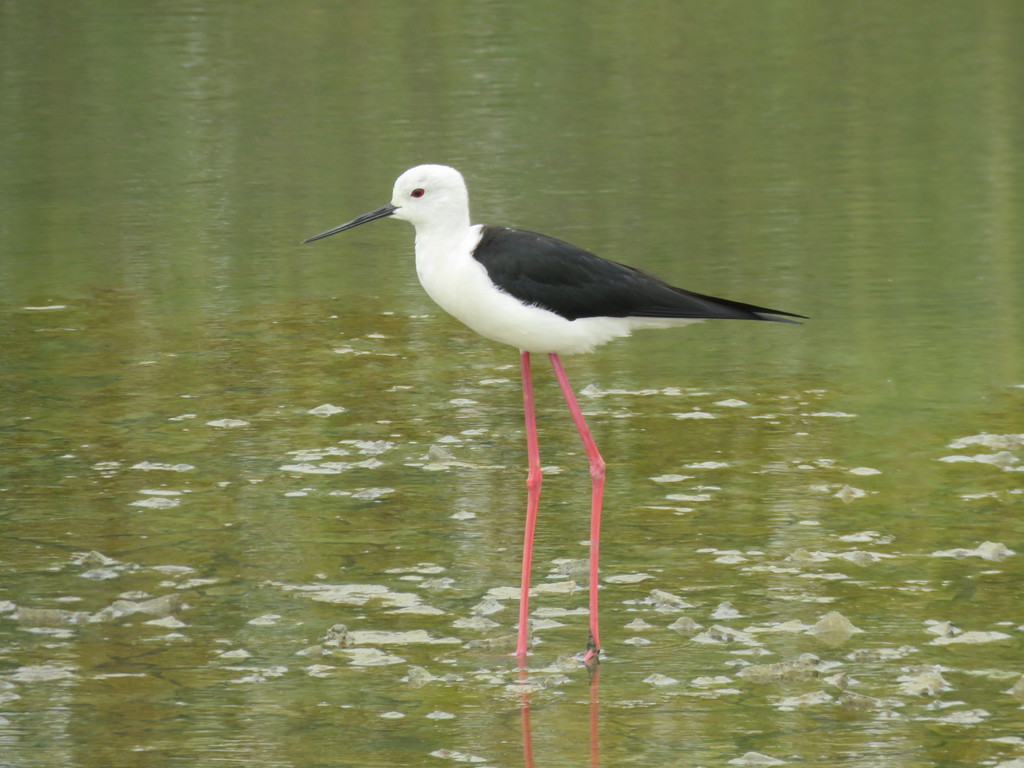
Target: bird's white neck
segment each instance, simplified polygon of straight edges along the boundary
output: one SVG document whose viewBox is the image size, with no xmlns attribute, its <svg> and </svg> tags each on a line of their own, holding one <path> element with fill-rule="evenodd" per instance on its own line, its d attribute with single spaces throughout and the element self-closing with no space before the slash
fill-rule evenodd
<svg viewBox="0 0 1024 768">
<path fill-rule="evenodd" d="M 468 215 L 463 226 L 456 227 L 449 224 L 443 228 L 418 226 L 416 230 L 415 247 L 416 272 L 421 283 L 431 297 L 448 312 L 458 315 L 456 308 L 463 278 L 467 271 L 476 272 L 484 269 L 472 257 L 472 252 L 481 237 L 481 226 L 469 226 Z"/>
<path fill-rule="evenodd" d="M 418 266 L 421 262 L 435 262 L 442 263 L 460 254 L 466 254 L 466 243 L 470 240 L 479 241 L 480 226 L 470 226 L 467 216 L 465 221 L 454 227 L 450 222 L 443 227 L 416 226 L 415 247 Z"/>
</svg>

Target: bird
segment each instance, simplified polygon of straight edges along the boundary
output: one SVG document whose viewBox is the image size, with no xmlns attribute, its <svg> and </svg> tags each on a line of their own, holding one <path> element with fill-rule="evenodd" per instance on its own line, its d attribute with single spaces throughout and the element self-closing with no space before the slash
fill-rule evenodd
<svg viewBox="0 0 1024 768">
<path fill-rule="evenodd" d="M 527 444 L 527 503 L 522 562 L 516 655 L 522 668 L 529 651 L 529 595 L 533 549 L 542 482 L 530 355 L 547 354 L 588 457 L 591 480 L 591 511 L 589 549 L 589 633 L 582 661 L 589 666 L 598 663 L 601 650 L 598 602 L 600 532 L 606 464 L 595 443 L 561 361 L 562 355 L 590 352 L 598 346 L 639 329 L 677 327 L 707 319 L 738 319 L 795 323 L 806 316 L 688 291 L 674 286 L 644 270 L 605 259 L 563 240 L 526 230 L 471 223 L 468 189 L 461 172 L 447 165 L 427 164 L 411 168 L 396 178 L 390 203 L 303 241 L 308 244 L 378 219 L 391 218 L 411 223 L 415 230 L 415 268 L 423 289 L 441 308 L 483 337 L 519 349 Z"/>
</svg>

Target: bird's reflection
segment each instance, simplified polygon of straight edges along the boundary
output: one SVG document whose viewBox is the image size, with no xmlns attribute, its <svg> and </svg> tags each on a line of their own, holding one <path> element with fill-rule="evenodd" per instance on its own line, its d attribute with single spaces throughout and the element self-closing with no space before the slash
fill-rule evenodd
<svg viewBox="0 0 1024 768">
<path fill-rule="evenodd" d="M 598 768 L 600 764 L 599 729 L 599 688 L 600 666 L 596 663 L 587 665 L 589 678 L 588 721 L 589 747 L 590 759 L 590 768 Z M 525 768 L 534 768 L 536 764 L 534 758 L 530 703 L 533 688 L 528 685 L 528 672 L 524 663 L 519 664 L 519 682 L 525 686 L 520 702 L 523 756 Z"/>
</svg>

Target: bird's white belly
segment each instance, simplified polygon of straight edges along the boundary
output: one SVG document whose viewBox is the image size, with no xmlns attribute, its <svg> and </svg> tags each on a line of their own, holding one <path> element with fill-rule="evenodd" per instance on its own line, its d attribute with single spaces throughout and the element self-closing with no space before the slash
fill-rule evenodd
<svg viewBox="0 0 1024 768">
<path fill-rule="evenodd" d="M 677 326 L 691 322 L 672 319 L 597 317 L 569 320 L 549 310 L 524 304 L 509 294 L 499 290 L 491 281 L 484 266 L 469 255 L 479 239 L 479 229 L 472 227 L 471 242 L 453 243 L 442 249 L 437 243 L 423 243 L 417 238 L 416 250 L 417 274 L 428 295 L 443 309 L 482 336 L 529 352 L 569 354 L 588 352 L 597 346 L 616 338 L 628 336 L 636 328 Z M 452 254 L 440 258 L 438 254 Z"/>
</svg>

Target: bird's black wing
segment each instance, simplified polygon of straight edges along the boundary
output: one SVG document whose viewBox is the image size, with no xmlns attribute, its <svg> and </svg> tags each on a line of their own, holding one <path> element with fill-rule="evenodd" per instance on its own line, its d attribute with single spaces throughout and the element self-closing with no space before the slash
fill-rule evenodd
<svg viewBox="0 0 1024 768">
<path fill-rule="evenodd" d="M 541 307 L 570 320 L 589 317 L 727 318 L 794 322 L 773 316 L 800 317 L 803 316 L 691 292 L 671 285 L 645 271 L 607 260 L 571 244 L 548 236 L 522 230 L 485 226 L 473 256 L 485 267 L 492 282 L 502 290 L 525 303 Z"/>
</svg>

